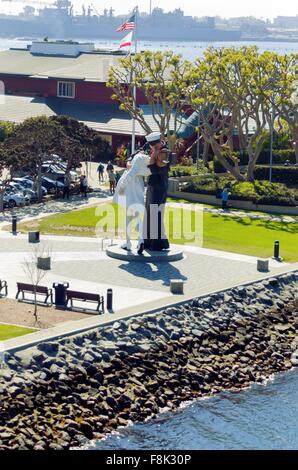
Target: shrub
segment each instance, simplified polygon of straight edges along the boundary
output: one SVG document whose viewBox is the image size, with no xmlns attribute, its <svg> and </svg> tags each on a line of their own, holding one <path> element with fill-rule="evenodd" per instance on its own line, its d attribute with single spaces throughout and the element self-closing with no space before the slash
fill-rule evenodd
<svg viewBox="0 0 298 470">
<path fill-rule="evenodd" d="M 285 164 L 288 160 L 291 164 L 296 164 L 296 159 L 294 150 L 292 149 L 273 149 L 272 161 L 274 165 L 278 164 L 281 165 Z M 269 164 L 270 162 L 270 149 L 266 149 L 262 151 L 258 160 L 258 164 Z"/>
<path fill-rule="evenodd" d="M 184 167 L 188 167 L 192 165 L 193 163 L 193 162 L 192 158 L 188 157 L 189 156 L 184 156 L 180 158 L 179 164 Z"/>
<path fill-rule="evenodd" d="M 202 162 L 199 162 L 198 166 L 195 164 L 188 166 L 179 165 L 175 165 L 171 166 L 170 173 L 169 172 L 170 177 L 179 177 L 196 175 L 204 173 L 207 173 L 208 171 Z"/>
<path fill-rule="evenodd" d="M 272 167 L 272 179 L 274 182 L 286 184 L 287 186 L 298 187 L 298 167 L 278 166 L 280 167 Z M 255 180 L 269 180 L 270 167 L 266 166 L 257 166 L 255 172 Z"/>
<path fill-rule="evenodd" d="M 193 178 L 192 182 L 184 189 L 185 192 L 214 195 L 219 197 L 224 187 L 229 188 L 231 195 L 231 199 L 250 201 L 259 204 L 267 204 L 278 205 L 295 206 L 298 202 L 298 190 L 288 188 L 284 185 L 280 183 L 274 183 L 270 184 L 269 181 L 243 182 L 238 182 L 229 176 L 218 177 L 206 176 L 198 176 Z"/>
<path fill-rule="evenodd" d="M 283 149 L 279 150 L 275 149 L 273 152 L 273 157 L 272 159 L 273 165 L 284 165 L 287 161 L 291 164 L 296 164 L 296 158 L 295 153 L 293 149 Z M 258 160 L 258 164 L 270 164 L 270 149 L 266 149 L 261 152 Z M 248 163 L 248 157 L 247 153 L 241 154 L 238 152 L 233 154 L 236 156 L 237 155 L 240 161 L 239 165 L 246 166 Z M 216 158 L 214 161 L 214 169 L 215 173 L 226 173 L 227 171 L 220 163 Z M 233 164 L 231 160 L 230 163 Z"/>
<path fill-rule="evenodd" d="M 227 171 L 216 158 L 214 161 L 214 172 L 217 173 L 227 173 Z"/>
</svg>

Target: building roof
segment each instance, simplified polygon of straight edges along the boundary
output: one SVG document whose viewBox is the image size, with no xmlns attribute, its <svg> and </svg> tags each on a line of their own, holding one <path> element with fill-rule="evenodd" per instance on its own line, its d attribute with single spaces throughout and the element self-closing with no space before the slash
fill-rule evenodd
<svg viewBox="0 0 298 470">
<path fill-rule="evenodd" d="M 100 53 L 82 53 L 76 57 L 61 56 L 53 55 L 39 55 L 31 54 L 30 50 L 20 49 L 12 49 L 0 52 L 0 74 L 17 75 L 21 75 L 39 78 L 57 78 L 77 80 L 93 81 L 102 83 L 107 81 L 109 67 L 117 65 L 121 56 L 117 55 Z"/>
<path fill-rule="evenodd" d="M 42 115 L 48 116 L 57 115 L 64 115 L 72 117 L 100 132 L 110 134 L 115 134 L 130 135 L 132 132 L 132 120 L 126 112 L 119 110 L 118 104 L 103 104 L 79 102 L 65 98 L 45 98 L 4 95 L 1 97 L 0 116 L 0 120 L 4 120 L 19 123 L 30 117 L 36 117 Z M 159 131 L 158 127 L 149 111 L 148 106 L 144 106 L 144 112 L 145 118 L 152 131 Z M 146 133 L 137 121 L 136 123 L 136 135 L 145 137 Z"/>
<path fill-rule="evenodd" d="M 8 95 L 1 95 L 0 120 L 9 121 L 19 123 L 30 117 L 61 115 L 65 115 L 74 118 L 99 132 L 110 134 L 130 135 L 132 132 L 132 120 L 128 113 L 120 110 L 117 104 L 103 104 L 79 102 L 65 98 L 55 98 L 27 97 Z M 144 117 L 152 132 L 159 131 L 158 127 L 152 116 L 150 106 L 145 105 L 141 106 L 144 113 Z M 194 130 L 193 125 L 189 126 L 187 118 L 181 118 L 182 124 L 178 134 L 180 138 L 188 138 Z M 146 136 L 146 131 L 136 121 L 136 136 Z M 249 132 L 253 135 L 255 125 L 254 121 L 250 118 L 249 123 Z M 170 124 L 170 129 L 174 130 L 174 118 Z M 235 136 L 237 134 L 235 129 Z"/>
</svg>

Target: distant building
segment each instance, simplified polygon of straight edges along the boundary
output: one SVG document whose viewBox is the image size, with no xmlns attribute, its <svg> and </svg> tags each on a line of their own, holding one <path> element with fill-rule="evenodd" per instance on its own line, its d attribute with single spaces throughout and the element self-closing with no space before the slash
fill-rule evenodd
<svg viewBox="0 0 298 470">
<path fill-rule="evenodd" d="M 287 29 L 298 29 L 298 15 L 296 16 L 277 16 L 277 18 L 275 18 L 273 23 L 274 27 L 278 28 Z"/>
</svg>

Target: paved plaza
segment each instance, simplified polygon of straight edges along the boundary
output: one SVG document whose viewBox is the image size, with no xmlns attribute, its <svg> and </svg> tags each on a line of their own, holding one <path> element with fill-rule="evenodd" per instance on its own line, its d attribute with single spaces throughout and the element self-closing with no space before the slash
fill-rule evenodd
<svg viewBox="0 0 298 470">
<path fill-rule="evenodd" d="M 14 236 L 10 233 L 0 232 L 0 278 L 8 280 L 9 289 L 9 297 L 14 298 L 16 291 L 16 281 L 28 282 L 23 269 L 24 262 L 29 260 L 34 250 L 44 248 L 50 251 L 52 259 L 52 270 L 47 272 L 42 284 L 51 287 L 54 282 L 69 282 L 71 288 L 78 290 L 90 292 L 97 292 L 105 296 L 108 288 L 112 288 L 114 295 L 114 310 L 117 311 L 165 300 L 173 301 L 178 298 L 170 293 L 170 279 L 181 279 L 185 281 L 185 297 L 189 297 L 203 294 L 216 290 L 227 288 L 236 284 L 244 283 L 268 276 L 268 273 L 258 273 L 257 268 L 257 260 L 253 257 L 188 246 L 184 247 L 184 258 L 179 261 L 170 263 L 166 262 L 148 263 L 127 262 L 109 258 L 103 250 L 101 240 L 92 238 L 49 236 L 41 236 L 41 244 L 28 244 L 28 235 L 20 235 Z M 281 272 L 296 266 L 272 261 L 270 263 L 270 274 Z"/>
</svg>

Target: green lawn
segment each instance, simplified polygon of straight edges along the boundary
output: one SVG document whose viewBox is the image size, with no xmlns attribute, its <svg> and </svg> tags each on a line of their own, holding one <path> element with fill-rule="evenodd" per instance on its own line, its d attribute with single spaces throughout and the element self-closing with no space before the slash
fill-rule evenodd
<svg viewBox="0 0 298 470">
<path fill-rule="evenodd" d="M 2 341 L 21 336 L 31 333 L 35 332 L 37 330 L 34 330 L 17 326 L 11 325 L 4 325 L 0 324 L 0 341 Z"/>
<path fill-rule="evenodd" d="M 201 215 L 196 212 L 185 219 L 183 230 L 184 237 L 174 237 L 173 230 L 169 229 L 169 223 L 167 223 L 167 232 L 172 243 L 188 244 L 189 236 L 192 232 L 191 227 L 195 220 L 200 224 L 200 217 L 203 217 L 203 247 L 262 257 L 272 256 L 274 241 L 279 239 L 281 248 L 281 256 L 287 261 L 298 261 L 298 224 L 292 223 L 252 220 L 248 218 L 231 217 L 208 213 Z M 104 226 L 118 229 L 118 237 L 123 237 L 123 213 L 116 208 L 115 213 L 112 205 L 103 204 L 99 206 L 102 215 L 96 214 L 94 207 L 51 216 L 30 223 L 20 224 L 19 229 L 23 231 L 37 229 L 46 234 L 87 236 L 94 237 L 96 223 L 100 226 L 99 236 L 102 236 Z M 167 215 L 171 210 L 173 222 L 170 226 L 179 231 L 182 219 L 179 207 L 172 209 L 168 209 Z M 191 211 L 185 211 L 189 216 Z M 198 240 L 193 243 L 198 245 Z"/>
</svg>

